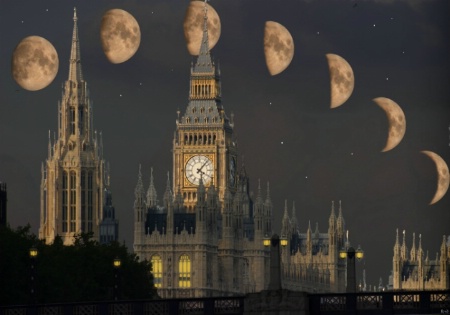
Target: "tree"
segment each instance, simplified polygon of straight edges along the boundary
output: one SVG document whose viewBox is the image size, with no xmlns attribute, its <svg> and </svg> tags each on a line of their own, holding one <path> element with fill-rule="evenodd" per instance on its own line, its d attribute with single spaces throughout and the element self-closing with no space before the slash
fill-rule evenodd
<svg viewBox="0 0 450 315">
<path fill-rule="evenodd" d="M 139 262 L 135 254 L 128 253 L 126 247 L 116 242 L 106 245 L 102 245 L 92 239 L 92 233 L 82 233 L 76 236 L 73 246 L 64 246 L 60 237 L 56 237 L 52 245 L 47 245 L 29 232 L 30 227 L 28 226 L 14 231 L 9 228 L 3 228 L 0 232 L 0 279 L 2 279 L 0 286 L 0 305 L 29 303 L 29 285 L 30 265 L 29 250 L 33 245 L 38 249 L 39 253 L 36 259 L 36 294 L 38 303 L 46 303 L 113 300 L 114 272 L 113 261 L 116 257 L 121 259 L 122 264 L 118 272 L 120 282 L 119 295 L 121 299 L 151 299 L 157 296 L 151 272 L 151 264 L 147 261 Z"/>
</svg>

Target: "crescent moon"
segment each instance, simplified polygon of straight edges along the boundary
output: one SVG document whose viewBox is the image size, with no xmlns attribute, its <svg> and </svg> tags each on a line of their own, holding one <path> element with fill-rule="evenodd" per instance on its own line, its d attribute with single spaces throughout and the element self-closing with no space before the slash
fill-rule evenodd
<svg viewBox="0 0 450 315">
<path fill-rule="evenodd" d="M 55 79 L 59 66 L 59 61 L 57 52 L 53 45 L 49 41 L 42 37 L 38 36 L 29 36 L 20 41 L 14 50 L 11 62 L 11 70 L 14 80 L 23 88 L 30 91 L 36 91 L 46 87 Z"/>
<path fill-rule="evenodd" d="M 405 116 L 400 106 L 396 103 L 390 99 L 383 97 L 379 97 L 372 100 L 385 111 L 389 123 L 389 127 L 388 138 L 385 146 L 382 152 L 385 152 L 390 150 L 397 146 L 402 140 L 406 130 L 406 121 Z"/>
<path fill-rule="evenodd" d="M 264 39 L 264 49 L 266 64 L 270 74 L 273 76 L 279 74 L 287 68 L 293 59 L 294 51 L 294 44 L 293 39 L 289 31 L 282 25 L 276 22 L 270 21 L 265 22 Z"/>
<path fill-rule="evenodd" d="M 194 56 L 199 54 L 199 52 L 203 35 L 204 21 L 204 11 L 205 3 L 202 1 L 191 1 L 186 11 L 186 12 L 183 24 L 184 32 L 187 48 L 190 54 Z M 219 16 L 213 7 L 206 3 L 207 9 L 207 19 L 208 41 L 210 51 L 215 46 L 219 39 L 221 34 L 221 24 Z"/>
<path fill-rule="evenodd" d="M 100 36 L 103 50 L 107 58 L 110 62 L 115 64 L 122 63 L 130 59 L 136 52 L 140 46 L 141 34 L 139 25 L 134 17 L 129 13 L 121 9 L 110 9 L 103 15 L 101 23 Z"/>
<path fill-rule="evenodd" d="M 328 62 L 330 77 L 331 101 L 330 108 L 335 108 L 343 104 L 351 95 L 353 91 L 354 87 L 354 76 L 352 68 L 346 60 L 338 55 L 334 54 L 325 54 Z"/>
<path fill-rule="evenodd" d="M 431 151 L 420 151 L 430 157 L 435 163 L 437 172 L 437 187 L 436 192 L 433 198 L 429 204 L 431 205 L 439 201 L 446 193 L 448 189 L 450 181 L 449 172 L 448 166 L 444 160 L 437 154 Z"/>
</svg>

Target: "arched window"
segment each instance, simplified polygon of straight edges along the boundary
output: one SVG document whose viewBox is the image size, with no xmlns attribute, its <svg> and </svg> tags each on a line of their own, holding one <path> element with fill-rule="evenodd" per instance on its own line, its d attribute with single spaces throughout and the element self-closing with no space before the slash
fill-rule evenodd
<svg viewBox="0 0 450 315">
<path fill-rule="evenodd" d="M 162 261 L 160 256 L 158 255 L 153 255 L 151 258 L 152 269 L 154 285 L 156 288 L 160 288 L 162 285 Z"/>
<path fill-rule="evenodd" d="M 68 173 L 65 171 L 63 171 L 62 184 L 62 232 L 67 232 L 68 230 Z"/>
<path fill-rule="evenodd" d="M 180 257 L 179 262 L 179 287 L 182 288 L 187 288 L 191 287 L 191 263 L 190 259 L 188 255 L 185 254 Z"/>
</svg>

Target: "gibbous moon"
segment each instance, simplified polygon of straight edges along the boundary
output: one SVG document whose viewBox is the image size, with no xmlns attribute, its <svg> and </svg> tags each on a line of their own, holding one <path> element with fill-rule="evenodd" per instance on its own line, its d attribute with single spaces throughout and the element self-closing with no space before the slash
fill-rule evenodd
<svg viewBox="0 0 450 315">
<path fill-rule="evenodd" d="M 330 108 L 335 108 L 343 104 L 351 95 L 353 91 L 354 87 L 354 76 L 352 68 L 346 60 L 338 55 L 334 54 L 325 54 L 328 62 L 330 76 L 331 96 L 331 103 Z"/>
<path fill-rule="evenodd" d="M 188 51 L 192 55 L 198 55 L 200 50 L 204 27 L 205 3 L 202 1 L 191 1 L 186 11 L 183 26 Z M 210 51 L 215 46 L 219 39 L 221 34 L 221 24 L 219 16 L 213 7 L 206 3 L 207 9 L 207 19 L 208 41 Z"/>
<path fill-rule="evenodd" d="M 282 25 L 276 22 L 270 21 L 265 22 L 264 39 L 264 50 L 266 62 L 269 72 L 272 76 L 280 73 L 286 69 L 292 61 L 294 53 L 294 44 L 293 39 L 289 31 Z"/>
<path fill-rule="evenodd" d="M 30 36 L 23 39 L 15 48 L 12 56 L 11 67 L 12 76 L 17 83 L 23 88 L 30 91 L 36 91 L 45 88 L 53 81 L 57 74 L 59 66 L 59 61 L 57 52 L 53 45 L 47 40 L 39 36 Z"/>
<path fill-rule="evenodd" d="M 437 189 L 435 194 L 433 198 L 430 203 L 430 205 L 435 203 L 441 199 L 446 193 L 448 189 L 450 180 L 448 167 L 444 160 L 438 155 L 431 151 L 420 151 L 430 157 L 435 163 L 437 172 Z"/>
<path fill-rule="evenodd" d="M 387 116 L 389 123 L 389 127 L 388 138 L 385 146 L 382 152 L 385 152 L 390 150 L 397 146 L 402 140 L 406 130 L 406 120 L 403 112 L 401 108 L 398 104 L 391 100 L 383 97 L 379 97 L 372 100 L 384 110 Z"/>
<path fill-rule="evenodd" d="M 122 63 L 130 59 L 136 52 L 140 46 L 141 34 L 139 25 L 134 17 L 129 13 L 121 9 L 112 9 L 105 12 L 102 18 L 100 33 L 101 41 L 103 50 L 107 58 L 110 62 L 115 64 Z"/>
</svg>

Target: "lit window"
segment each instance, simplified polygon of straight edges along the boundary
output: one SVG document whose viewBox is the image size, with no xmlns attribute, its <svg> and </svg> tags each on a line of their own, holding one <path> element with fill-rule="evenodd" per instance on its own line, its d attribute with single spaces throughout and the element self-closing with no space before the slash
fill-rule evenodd
<svg viewBox="0 0 450 315">
<path fill-rule="evenodd" d="M 191 268 L 191 264 L 190 259 L 188 255 L 182 255 L 179 260 L 179 287 L 184 288 L 192 287 L 191 286 L 191 280 L 190 276 Z"/>
<path fill-rule="evenodd" d="M 154 285 L 156 288 L 160 288 L 162 285 L 162 261 L 160 256 L 158 255 L 153 255 L 151 259 L 152 269 Z"/>
</svg>

